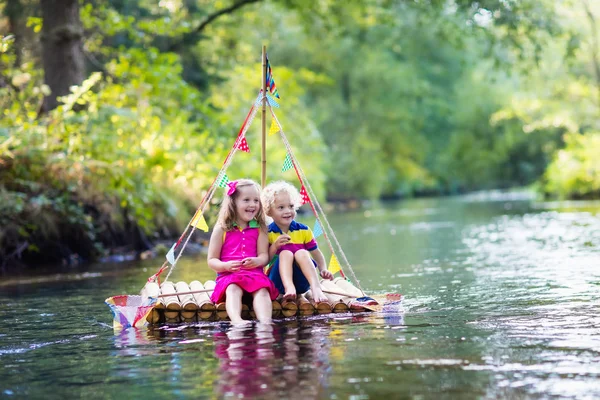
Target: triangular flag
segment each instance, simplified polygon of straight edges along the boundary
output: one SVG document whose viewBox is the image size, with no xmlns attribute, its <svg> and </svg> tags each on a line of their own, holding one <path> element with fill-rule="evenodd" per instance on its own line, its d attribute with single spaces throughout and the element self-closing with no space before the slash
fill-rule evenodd
<svg viewBox="0 0 600 400">
<path fill-rule="evenodd" d="M 323 234 L 323 231 L 321 225 L 320 226 L 318 219 L 315 223 L 313 230 L 314 239 L 315 238 L 316 238 Z"/>
<path fill-rule="evenodd" d="M 335 255 L 336 254 L 332 254 L 329 264 L 328 270 L 333 274 L 337 273 L 337 272 L 341 271 L 341 266 Z"/>
<path fill-rule="evenodd" d="M 275 119 L 273 117 L 272 122 L 269 131 L 269 135 L 271 135 L 275 134 L 279 132 L 279 127 L 277 124 Z"/>
<path fill-rule="evenodd" d="M 281 172 L 285 172 L 293 168 L 293 164 L 290 156 L 289 153 L 286 156 L 285 160 L 284 160 Z"/>
<path fill-rule="evenodd" d="M 217 186 L 220 187 L 226 187 L 229 180 L 228 176 L 226 174 L 222 174 L 217 181 Z"/>
<path fill-rule="evenodd" d="M 310 203 L 310 199 L 304 185 L 302 185 L 301 189 L 300 194 L 302 198 L 302 205 L 308 203 Z"/>
<path fill-rule="evenodd" d="M 166 255 L 166 258 L 168 262 L 172 265 L 176 264 L 175 263 L 175 248 L 177 245 L 177 243 L 175 243 L 171 248 Z"/>
<path fill-rule="evenodd" d="M 248 153 L 250 152 L 250 150 L 245 137 L 242 137 L 242 138 L 237 147 L 238 149 Z"/>
<path fill-rule="evenodd" d="M 208 226 L 201 212 L 198 212 L 192 220 L 191 225 L 205 232 L 208 232 Z"/>
<path fill-rule="evenodd" d="M 267 93 L 267 101 L 270 106 L 276 108 L 280 108 L 279 104 L 278 103 L 271 95 Z"/>
</svg>

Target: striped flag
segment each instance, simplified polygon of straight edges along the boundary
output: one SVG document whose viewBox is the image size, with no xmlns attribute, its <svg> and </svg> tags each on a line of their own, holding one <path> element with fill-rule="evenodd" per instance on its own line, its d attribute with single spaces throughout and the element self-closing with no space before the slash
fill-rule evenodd
<svg viewBox="0 0 600 400">
<path fill-rule="evenodd" d="M 220 178 L 217 181 L 217 186 L 220 187 L 224 188 L 226 187 L 229 180 L 228 176 L 226 174 L 222 174 Z"/>
<path fill-rule="evenodd" d="M 332 254 L 329 264 L 328 270 L 333 274 L 337 273 L 337 272 L 341 271 L 341 266 L 335 254 Z"/>
<path fill-rule="evenodd" d="M 267 67 L 266 82 L 267 91 L 277 98 L 281 98 L 276 87 L 276 85 L 274 81 L 272 71 L 268 57 L 269 56 L 266 56 Z"/>
<path fill-rule="evenodd" d="M 316 223 L 315 224 L 313 230 L 313 234 L 315 239 L 321 235 L 323 235 L 323 230 L 318 220 L 314 222 Z"/>
<path fill-rule="evenodd" d="M 302 198 L 302 205 L 307 204 L 305 203 L 310 203 L 310 199 L 304 185 L 302 185 L 301 189 L 300 194 Z"/>
<path fill-rule="evenodd" d="M 293 164 L 290 156 L 289 153 L 286 156 L 285 160 L 284 160 L 281 172 L 285 172 L 293 168 Z"/>
</svg>

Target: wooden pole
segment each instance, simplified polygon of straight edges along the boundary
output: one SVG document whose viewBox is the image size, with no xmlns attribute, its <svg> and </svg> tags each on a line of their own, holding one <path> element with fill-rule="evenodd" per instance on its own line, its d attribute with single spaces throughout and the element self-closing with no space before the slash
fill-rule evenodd
<svg viewBox="0 0 600 400">
<path fill-rule="evenodd" d="M 266 46 L 263 45 L 262 52 L 262 91 L 263 95 L 262 108 L 262 130 L 261 163 L 261 186 L 264 188 L 266 184 L 266 121 L 266 95 L 267 91 L 266 82 L 267 69 L 266 50 Z"/>
</svg>

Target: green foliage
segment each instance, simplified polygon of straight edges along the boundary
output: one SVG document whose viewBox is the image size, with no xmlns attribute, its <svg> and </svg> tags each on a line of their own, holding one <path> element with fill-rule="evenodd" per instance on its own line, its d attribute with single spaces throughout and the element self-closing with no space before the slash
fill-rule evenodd
<svg viewBox="0 0 600 400">
<path fill-rule="evenodd" d="M 558 151 L 545 174 L 543 185 L 543 190 L 562 199 L 569 198 L 600 198 L 600 161 L 598 157 L 600 153 L 600 133 L 591 133 L 584 135 L 573 133 L 565 136 L 567 146 L 563 149 Z"/>
<path fill-rule="evenodd" d="M 541 181 L 544 191 L 564 197 L 597 194 L 591 157 L 586 150 L 597 145 L 588 132 L 597 132 L 600 94 L 595 68 L 599 43 L 592 28 L 600 9 L 596 4 L 546 0 L 425 1 L 367 0 L 359 2 L 276 0 L 249 3 L 231 13 L 218 14 L 235 1 L 87 1 L 81 8 L 89 79 L 62 99 L 62 105 L 47 115 L 39 115 L 40 104 L 49 87 L 45 86 L 39 54 L 17 55 L 10 38 L 0 40 L 0 197 L 1 247 L 10 253 L 24 243 L 43 254 L 48 239 L 59 243 L 57 254 L 84 249 L 90 254 L 97 253 L 100 244 L 123 245 L 138 227 L 149 236 L 174 236 L 182 230 L 219 169 L 260 88 L 260 46 L 267 44 L 282 108 L 276 112 L 298 158 L 319 198 L 377 198 L 525 185 Z M 251 154 L 238 153 L 228 173 L 232 180 L 241 176 L 260 179 L 260 114 L 247 134 Z M 268 179 L 297 180 L 292 172 L 280 173 L 286 150 L 278 136 L 268 136 Z M 23 19 L 34 38 L 43 21 L 29 8 Z M 74 236 L 85 239 L 68 242 Z"/>
</svg>

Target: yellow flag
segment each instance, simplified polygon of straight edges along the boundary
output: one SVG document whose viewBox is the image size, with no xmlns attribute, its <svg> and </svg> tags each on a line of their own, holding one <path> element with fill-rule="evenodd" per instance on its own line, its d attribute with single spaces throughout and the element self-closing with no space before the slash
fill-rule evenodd
<svg viewBox="0 0 600 400">
<path fill-rule="evenodd" d="M 274 118 L 273 117 L 272 122 L 269 131 L 269 135 L 271 135 L 275 134 L 279 132 L 279 127 L 276 122 Z"/>
<path fill-rule="evenodd" d="M 208 226 L 201 212 L 198 212 L 194 217 L 192 221 L 191 220 L 191 225 L 205 232 L 208 232 Z"/>
<path fill-rule="evenodd" d="M 329 264 L 328 270 L 333 274 L 334 274 L 340 271 L 341 270 L 341 266 L 335 254 L 332 254 Z"/>
</svg>

